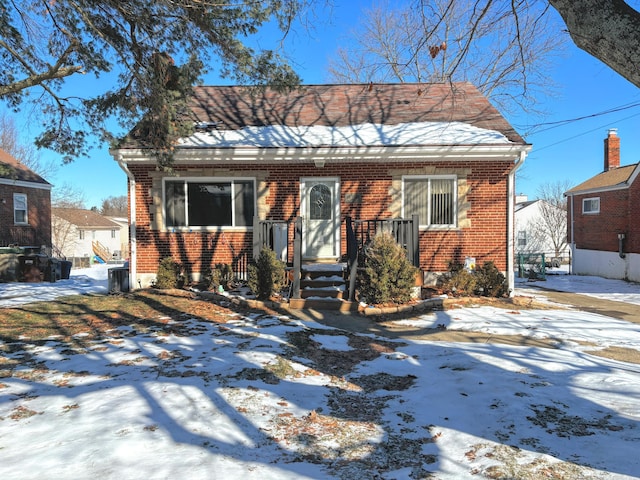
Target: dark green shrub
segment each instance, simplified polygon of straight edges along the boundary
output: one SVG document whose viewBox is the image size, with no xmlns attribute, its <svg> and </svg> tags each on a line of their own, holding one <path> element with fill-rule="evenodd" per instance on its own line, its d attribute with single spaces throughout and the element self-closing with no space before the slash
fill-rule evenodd
<svg viewBox="0 0 640 480">
<path fill-rule="evenodd" d="M 449 272 L 445 275 L 443 283 L 443 289 L 448 292 L 463 296 L 478 295 L 496 297 L 504 297 L 508 292 L 506 278 L 497 268 L 493 262 L 487 260 L 482 267 L 477 267 L 470 271 L 464 268 L 463 264 L 452 262 L 449 263 Z"/>
<path fill-rule="evenodd" d="M 466 296 L 475 294 L 477 279 L 474 273 L 461 268 L 461 269 L 452 270 L 447 273 L 444 280 L 443 285 L 444 290 L 453 294 Z"/>
<path fill-rule="evenodd" d="M 208 290 L 217 290 L 221 286 L 226 290 L 228 290 L 234 278 L 232 267 L 228 264 L 222 263 L 216 263 L 212 269 L 210 268 L 204 273 L 204 277 Z"/>
<path fill-rule="evenodd" d="M 166 257 L 161 260 L 158 270 L 156 280 L 154 286 L 160 289 L 166 289 L 177 288 L 183 285 L 184 280 L 181 275 L 181 266 L 171 257 Z"/>
<path fill-rule="evenodd" d="M 365 250 L 363 257 L 363 267 L 358 273 L 358 288 L 361 300 L 373 304 L 398 303 L 404 303 L 410 300 L 418 271 L 407 259 L 406 252 L 389 233 L 381 233 L 376 235 Z"/>
<path fill-rule="evenodd" d="M 255 265 L 250 265 L 248 275 L 248 285 L 256 297 L 261 300 L 269 299 L 273 294 L 279 292 L 284 284 L 285 280 L 285 264 L 276 258 L 275 252 L 265 246 L 262 249 L 256 261 Z"/>
<path fill-rule="evenodd" d="M 500 272 L 492 261 L 486 261 L 481 268 L 476 268 L 475 274 L 477 279 L 476 285 L 477 293 L 484 296 L 497 297 L 502 297 L 508 294 L 508 289 L 506 279 L 506 277 Z"/>
<path fill-rule="evenodd" d="M 448 272 L 451 273 L 456 273 L 462 271 L 464 268 L 465 264 L 454 260 L 450 260 L 448 263 Z"/>
</svg>

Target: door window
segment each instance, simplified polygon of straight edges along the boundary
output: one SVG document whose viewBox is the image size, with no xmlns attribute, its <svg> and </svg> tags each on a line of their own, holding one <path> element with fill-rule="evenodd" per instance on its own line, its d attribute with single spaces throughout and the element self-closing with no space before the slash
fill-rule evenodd
<svg viewBox="0 0 640 480">
<path fill-rule="evenodd" d="M 323 184 L 319 184 L 313 186 L 310 192 L 309 203 L 310 209 L 309 216 L 311 220 L 330 220 L 332 217 L 332 195 L 329 187 Z"/>
</svg>

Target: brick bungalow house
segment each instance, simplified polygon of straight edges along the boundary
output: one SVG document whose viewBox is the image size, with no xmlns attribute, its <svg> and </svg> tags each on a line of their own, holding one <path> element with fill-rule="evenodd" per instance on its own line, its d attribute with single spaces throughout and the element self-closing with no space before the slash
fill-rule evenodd
<svg viewBox="0 0 640 480">
<path fill-rule="evenodd" d="M 531 148 L 484 96 L 471 83 L 308 85 L 287 93 L 237 86 L 195 86 L 191 107 L 196 133 L 176 144 L 173 169 L 170 173 L 157 168 L 155 156 L 135 142 L 110 151 L 129 178 L 131 285 L 148 286 L 154 279 L 161 259 L 170 256 L 189 268 L 187 272 L 194 279 L 212 263 L 229 263 L 238 271 L 243 260 L 254 255 L 258 231 L 271 220 L 284 226 L 282 231 L 268 230 L 272 246 L 280 238 L 279 254 L 290 261 L 299 238 L 302 261 L 337 262 L 348 254 L 353 224 L 362 227 L 364 220 L 408 218 L 416 235 L 414 263 L 420 267 L 426 281 L 447 270 L 449 262 L 473 257 L 479 265 L 491 259 L 513 285 L 514 184 L 516 171 Z M 297 219 L 300 228 L 288 228 Z"/>
<path fill-rule="evenodd" d="M 0 150 L 0 247 L 12 245 L 25 246 L 45 247 L 48 251 L 42 253 L 51 253 L 51 184 L 3 150 Z"/>
<path fill-rule="evenodd" d="M 611 129 L 604 141 L 604 171 L 567 191 L 568 234 L 573 254 L 573 273 L 636 281 L 640 282 L 640 224 L 637 220 L 640 203 L 640 163 L 620 167 L 620 140 L 615 129 Z"/>
</svg>

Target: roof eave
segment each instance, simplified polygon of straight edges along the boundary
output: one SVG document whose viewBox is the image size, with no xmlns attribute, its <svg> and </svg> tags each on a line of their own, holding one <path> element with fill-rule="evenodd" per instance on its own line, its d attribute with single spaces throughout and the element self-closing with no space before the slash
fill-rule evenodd
<svg viewBox="0 0 640 480">
<path fill-rule="evenodd" d="M 398 146 L 359 146 L 277 147 L 246 147 L 224 148 L 207 147 L 191 148 L 176 148 L 174 156 L 175 163 L 248 162 L 282 163 L 323 161 L 347 163 L 405 161 L 409 159 L 462 161 L 467 160 L 491 160 L 510 161 L 518 158 L 521 152 L 527 153 L 532 149 L 530 144 L 502 144 L 480 145 L 476 144 L 462 145 Z M 122 149 L 109 151 L 112 156 L 127 163 L 155 163 L 156 159 L 145 149 Z"/>
<path fill-rule="evenodd" d="M 565 196 L 572 196 L 583 195 L 607 192 L 628 189 L 630 185 L 626 182 L 615 185 L 577 190 L 572 190 L 565 192 Z"/>
<path fill-rule="evenodd" d="M 0 184 L 5 185 L 17 186 L 17 187 L 38 189 L 51 190 L 53 185 L 45 181 L 44 183 L 21 180 L 17 180 L 5 178 L 0 178 Z"/>
</svg>

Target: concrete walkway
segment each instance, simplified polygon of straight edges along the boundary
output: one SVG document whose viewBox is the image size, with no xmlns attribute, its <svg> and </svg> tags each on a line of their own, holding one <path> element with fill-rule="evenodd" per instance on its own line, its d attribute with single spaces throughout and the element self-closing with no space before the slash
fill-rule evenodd
<svg viewBox="0 0 640 480">
<path fill-rule="evenodd" d="M 540 287 L 529 289 L 547 298 L 553 302 L 572 307 L 579 310 L 611 317 L 640 324 L 640 305 L 616 301 L 607 300 L 586 295 L 575 293 L 562 292 Z"/>
<path fill-rule="evenodd" d="M 312 320 L 325 325 L 354 333 L 379 335 L 383 337 L 400 339 L 457 342 L 490 343 L 536 347 L 557 348 L 554 342 L 544 339 L 536 339 L 514 335 L 498 335 L 475 332 L 401 326 L 389 321 L 385 321 L 384 316 L 379 317 L 373 316 L 369 317 L 356 313 L 343 313 L 335 311 L 325 311 L 309 309 L 290 311 L 294 316 L 303 320 Z M 640 324 L 640 305 L 615 301 L 605 300 L 581 294 L 562 292 L 536 287 L 527 292 L 534 296 L 544 296 L 550 301 L 566 307 L 628 321 Z M 419 315 L 415 313 L 405 315 L 409 317 Z"/>
</svg>

